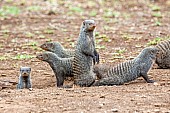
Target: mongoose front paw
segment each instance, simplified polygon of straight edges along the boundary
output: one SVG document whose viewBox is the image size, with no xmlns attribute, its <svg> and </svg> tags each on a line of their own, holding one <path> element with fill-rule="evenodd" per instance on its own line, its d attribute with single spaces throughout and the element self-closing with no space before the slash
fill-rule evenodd
<svg viewBox="0 0 170 113">
<path fill-rule="evenodd" d="M 94 56 L 93 61 L 95 65 L 96 61 L 98 65 L 99 63 L 99 54 L 95 49 L 94 54 Z"/>
<path fill-rule="evenodd" d="M 147 83 L 154 83 L 156 81 L 152 80 L 148 80 Z"/>
</svg>

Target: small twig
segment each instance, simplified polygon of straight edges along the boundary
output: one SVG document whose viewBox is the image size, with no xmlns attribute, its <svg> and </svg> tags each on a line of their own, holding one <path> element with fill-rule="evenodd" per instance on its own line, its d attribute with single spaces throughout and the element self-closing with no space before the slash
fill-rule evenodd
<svg viewBox="0 0 170 113">
<path fill-rule="evenodd" d="M 59 29 L 54 25 L 53 26 L 50 22 L 49 25 L 49 26 L 54 29 L 57 30 Z"/>
</svg>

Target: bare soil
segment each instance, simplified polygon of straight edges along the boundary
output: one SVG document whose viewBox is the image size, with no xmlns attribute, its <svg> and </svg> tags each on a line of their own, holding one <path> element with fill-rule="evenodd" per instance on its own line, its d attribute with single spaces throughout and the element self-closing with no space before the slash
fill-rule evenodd
<svg viewBox="0 0 170 113">
<path fill-rule="evenodd" d="M 75 86 L 69 89 L 56 87 L 56 80 L 52 70 L 46 62 L 39 61 L 35 56 L 39 53 L 44 52 L 38 47 L 46 41 L 60 41 L 65 48 L 74 49 L 79 32 L 80 26 L 83 20 L 88 19 L 94 19 L 97 23 L 96 34 L 96 43 L 100 57 L 100 63 L 106 63 L 115 65 L 119 63 L 130 59 L 136 57 L 143 48 L 151 45 L 151 41 L 158 39 L 164 40 L 170 38 L 170 0 L 121 0 L 93 0 L 89 1 L 83 0 L 76 1 L 48 0 L 30 0 L 26 1 L 14 0 L 0 0 L 0 7 L 9 6 L 15 6 L 20 9 L 20 13 L 16 15 L 7 15 L 6 17 L 0 16 L 0 83 L 1 87 L 0 98 L 0 113 L 35 113 L 39 112 L 56 113 L 106 113 L 117 112 L 121 113 L 125 112 L 132 113 L 170 113 L 170 69 L 157 69 L 157 65 L 155 64 L 148 74 L 150 78 L 156 81 L 155 83 L 151 84 L 147 83 L 141 78 L 124 85 L 116 86 L 88 87 L 81 87 Z M 20 66 L 30 66 L 32 69 L 31 77 L 32 77 L 33 90 L 31 91 L 27 89 L 19 90 L 16 89 L 16 83 L 18 82 L 19 70 Z M 33 56 L 33 58 L 24 58 L 20 55 L 28 55 Z M 29 9 L 30 6 L 39 6 L 39 9 Z M 67 80 L 64 84 L 71 84 L 73 81 Z M 5 82 L 3 81 L 10 81 L 14 83 Z"/>
</svg>

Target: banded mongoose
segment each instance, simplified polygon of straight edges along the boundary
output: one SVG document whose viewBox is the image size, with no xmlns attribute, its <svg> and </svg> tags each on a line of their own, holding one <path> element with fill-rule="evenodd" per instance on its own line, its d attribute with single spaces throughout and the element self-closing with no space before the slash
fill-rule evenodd
<svg viewBox="0 0 170 113">
<path fill-rule="evenodd" d="M 21 67 L 20 70 L 19 81 L 17 85 L 17 89 L 20 89 L 27 88 L 31 90 L 32 89 L 31 76 L 31 68 L 29 67 Z"/>
<path fill-rule="evenodd" d="M 170 68 L 170 40 L 165 40 L 167 41 L 163 41 L 156 45 L 156 46 L 159 50 L 159 52 L 156 57 L 156 63 L 159 67 L 160 68 L 165 68 L 163 69 Z"/>
<path fill-rule="evenodd" d="M 93 59 L 95 56 L 94 52 L 95 50 L 95 43 L 94 30 L 96 26 L 96 24 L 94 20 L 86 20 L 84 21 L 83 21 L 81 26 L 79 35 L 77 43 L 75 47 L 75 53 L 73 63 L 73 67 L 74 83 L 82 87 L 86 87 L 91 86 L 94 82 L 96 77 L 93 71 Z"/>
<path fill-rule="evenodd" d="M 56 54 L 60 57 L 63 58 L 67 58 L 75 56 L 74 55 L 74 50 L 69 49 L 65 49 L 59 42 L 47 42 L 45 43 L 41 45 L 40 44 L 40 48 L 44 49 L 44 50 L 52 52 Z M 94 54 L 95 56 L 93 60 L 94 64 L 97 62 L 98 65 L 99 61 L 99 55 L 97 51 L 95 49 Z"/>
<path fill-rule="evenodd" d="M 52 52 L 58 55 L 58 57 L 65 58 L 73 57 L 74 55 L 74 50 L 70 50 L 66 49 L 58 42 L 47 42 L 45 43 L 41 45 L 40 44 L 40 48 L 44 49 L 44 50 Z"/>
<path fill-rule="evenodd" d="M 121 63 L 114 67 L 111 67 L 108 71 L 105 76 L 105 78 L 102 78 L 94 83 L 93 86 L 110 85 L 121 85 L 123 84 L 131 81 L 134 80 L 139 77 L 143 77 L 147 83 L 153 83 L 154 81 L 149 79 L 147 75 L 148 72 L 152 66 L 152 63 L 153 65 L 155 58 L 156 60 L 156 55 L 159 50 L 155 47 L 146 47 L 148 48 L 144 48 L 138 56 L 132 60 L 131 60 Z"/>
<path fill-rule="evenodd" d="M 58 57 L 55 53 L 49 52 L 45 52 L 43 53 L 42 53 L 36 56 L 37 59 L 44 61 L 48 63 L 52 69 L 56 77 L 57 87 L 70 87 L 68 86 L 63 86 L 64 81 L 65 77 L 73 77 L 72 71 L 72 67 L 73 57 L 67 58 L 62 58 Z"/>
</svg>

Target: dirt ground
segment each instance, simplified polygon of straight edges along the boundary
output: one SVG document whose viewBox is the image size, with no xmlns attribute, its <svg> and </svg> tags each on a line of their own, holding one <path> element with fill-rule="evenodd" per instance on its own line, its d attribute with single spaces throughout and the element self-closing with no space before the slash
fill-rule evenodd
<svg viewBox="0 0 170 113">
<path fill-rule="evenodd" d="M 162 40 L 170 39 L 170 0 L 119 0 L 92 0 L 88 1 L 84 0 L 75 1 L 67 0 L 27 0 L 0 0 L 0 81 L 1 86 L 0 95 L 0 113 L 41 113 L 43 112 L 50 113 L 109 113 L 114 112 L 125 113 L 170 113 L 170 69 L 157 69 L 157 65 L 155 64 L 148 74 L 150 78 L 156 81 L 155 83 L 151 84 L 147 83 L 141 78 L 124 85 L 118 86 L 85 87 L 82 88 L 77 86 L 68 89 L 58 88 L 56 86 L 56 79 L 51 69 L 48 64 L 35 58 L 36 54 L 43 52 L 39 47 L 42 44 L 47 41 L 59 41 L 66 48 L 74 49 L 79 32 L 80 26 L 83 20 L 88 19 L 93 19 L 97 22 L 96 35 L 96 48 L 100 55 L 100 63 L 106 63 L 115 65 L 119 63 L 136 57 L 141 50 L 145 47 L 154 45 Z M 16 90 L 16 83 L 18 82 L 19 70 L 20 66 L 30 66 L 32 69 L 32 78 L 33 90 L 29 91 L 28 89 Z M 71 84 L 71 80 L 67 80 L 65 84 Z M 5 82 L 3 81 L 9 81 L 14 83 Z"/>
</svg>

